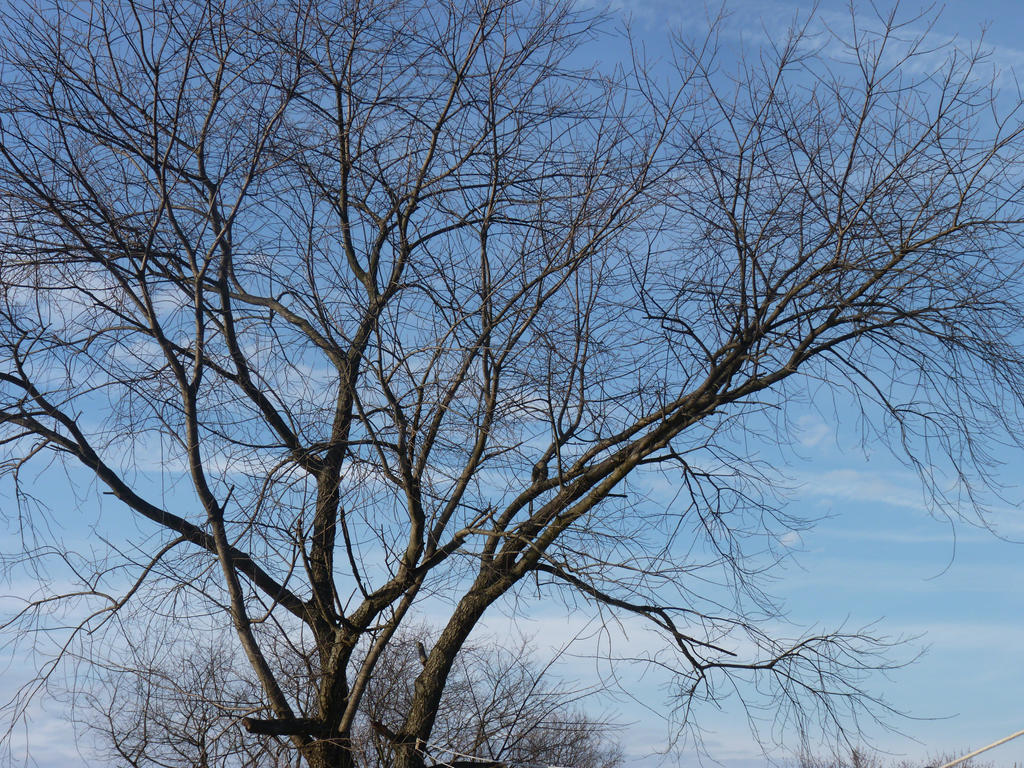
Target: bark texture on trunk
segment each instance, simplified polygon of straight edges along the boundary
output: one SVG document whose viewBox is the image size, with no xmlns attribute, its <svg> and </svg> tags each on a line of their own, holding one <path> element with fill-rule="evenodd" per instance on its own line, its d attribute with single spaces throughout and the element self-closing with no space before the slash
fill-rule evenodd
<svg viewBox="0 0 1024 768">
<path fill-rule="evenodd" d="M 303 749 L 303 757 L 309 768 L 356 768 L 356 763 L 351 748 L 339 740 L 318 740 Z"/>
<path fill-rule="evenodd" d="M 410 746 L 396 748 L 396 756 L 393 768 L 426 768 L 426 760 L 424 754 Z"/>
</svg>

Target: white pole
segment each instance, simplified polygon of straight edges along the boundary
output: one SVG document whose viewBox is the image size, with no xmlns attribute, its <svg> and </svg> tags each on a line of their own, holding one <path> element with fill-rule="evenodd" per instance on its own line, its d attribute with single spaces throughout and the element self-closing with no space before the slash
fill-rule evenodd
<svg viewBox="0 0 1024 768">
<path fill-rule="evenodd" d="M 1024 730 L 1020 730 L 989 745 L 974 751 L 957 759 L 938 767 L 940 768 L 951 768 L 977 755 L 1023 735 L 1024 735 Z"/>
</svg>

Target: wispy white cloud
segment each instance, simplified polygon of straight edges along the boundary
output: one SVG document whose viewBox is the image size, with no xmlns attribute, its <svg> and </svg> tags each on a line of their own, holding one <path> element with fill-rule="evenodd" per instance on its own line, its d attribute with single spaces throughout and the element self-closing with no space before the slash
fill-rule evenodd
<svg viewBox="0 0 1024 768">
<path fill-rule="evenodd" d="M 830 499 L 852 500 L 863 503 L 880 503 L 921 512 L 929 511 L 918 476 L 908 472 L 873 471 L 851 468 L 826 470 L 819 472 L 803 472 L 795 478 L 799 486 L 799 495 Z"/>
<path fill-rule="evenodd" d="M 1013 540 L 1024 539 L 1024 514 L 1019 507 L 977 487 L 973 489 L 974 501 L 963 493 L 964 504 L 957 506 L 958 489 L 957 481 L 943 478 L 937 469 L 932 480 L 939 492 L 949 494 L 946 499 L 931 498 L 917 473 L 892 468 L 872 469 L 861 467 L 847 467 L 822 470 L 805 469 L 794 476 L 797 489 L 793 498 L 814 501 L 827 505 L 837 504 L 910 510 L 917 519 L 934 518 L 953 522 L 949 527 L 930 520 L 928 525 L 912 530 L 906 521 L 879 529 L 860 526 L 846 529 L 826 528 L 826 535 L 846 537 L 850 540 L 903 542 L 910 543 L 988 541 L 995 534 Z M 999 489 L 1006 496 L 1022 493 L 1018 483 L 1015 488 Z M 983 506 L 975 508 L 975 501 Z"/>
<path fill-rule="evenodd" d="M 909 622 L 891 622 L 887 628 L 905 636 L 920 636 L 923 641 L 938 649 L 950 650 L 954 649 L 961 650 L 973 649 L 991 652 L 993 647 L 1006 648 L 1024 648 L 1024 626 L 1018 622 L 994 619 L 986 620 L 950 620 L 945 621 Z"/>
<path fill-rule="evenodd" d="M 929 530 L 922 529 L 902 530 L 891 528 L 882 529 L 874 528 L 842 528 L 824 527 L 813 532 L 813 539 L 817 541 L 823 539 L 835 539 L 847 542 L 872 542 L 896 544 L 942 544 L 951 545 L 968 541 L 976 542 L 989 541 L 991 537 L 981 533 L 966 534 L 952 531 L 948 528 L 934 526 Z"/>
<path fill-rule="evenodd" d="M 828 438 L 832 437 L 834 433 L 833 427 L 815 414 L 805 414 L 795 419 L 794 430 L 794 435 L 798 443 L 802 446 L 808 448 L 818 447 Z"/>
<path fill-rule="evenodd" d="M 793 548 L 800 547 L 803 543 L 803 539 L 799 532 L 795 531 L 789 531 L 778 537 L 779 543 L 788 548 Z"/>
</svg>

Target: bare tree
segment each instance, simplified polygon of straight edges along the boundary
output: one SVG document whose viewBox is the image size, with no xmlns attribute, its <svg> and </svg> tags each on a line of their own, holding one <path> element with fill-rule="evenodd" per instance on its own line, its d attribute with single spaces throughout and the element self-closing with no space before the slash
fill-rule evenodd
<svg viewBox="0 0 1024 768">
<path fill-rule="evenodd" d="M 778 609 L 762 590 L 779 534 L 798 524 L 778 506 L 775 468 L 758 462 L 757 439 L 788 443 L 787 405 L 831 396 L 859 407 L 867 440 L 881 440 L 917 467 L 936 510 L 957 512 L 993 486 L 988 440 L 1020 441 L 1024 369 L 1020 352 L 1021 130 L 1015 105 L 1004 115 L 980 52 L 931 47 L 921 19 L 857 18 L 850 33 L 814 38 L 808 25 L 736 64 L 719 50 L 714 22 L 703 41 L 676 40 L 671 66 L 602 71 L 578 65 L 595 24 L 570 2 L 394 0 L 270 3 L 62 1 L 12 8 L 4 16 L 0 101 L 0 426 L 26 552 L 7 558 L 9 573 L 28 566 L 40 586 L 4 627 L 38 645 L 44 678 L 67 653 L 86 654 L 118 611 L 139 599 L 155 615 L 213 630 L 229 624 L 260 688 L 265 715 L 245 721 L 251 733 L 288 740 L 311 766 L 353 766 L 353 736 L 388 649 L 426 600 L 449 607 L 388 736 L 396 768 L 424 766 L 458 655 L 489 608 L 540 593 L 618 620 L 647 622 L 664 636 L 664 648 L 641 661 L 672 671 L 680 723 L 693 725 L 694 704 L 733 690 L 767 694 L 776 716 L 844 728 L 873 701 L 861 685 L 881 646 L 869 633 L 836 631 L 789 638 L 771 634 Z M 49 536 L 69 511 L 43 508 L 33 478 L 51 481 L 63 469 L 81 497 L 108 498 L 100 523 L 106 543 L 79 551 Z M 304 656 L 312 673 L 306 691 L 289 690 L 284 648 Z M 679 491 L 673 502 L 644 498 L 653 476 Z"/>
<path fill-rule="evenodd" d="M 593 719 L 580 710 L 578 704 L 594 691 L 570 687 L 551 681 L 549 665 L 538 664 L 528 644 L 522 641 L 504 648 L 468 645 L 461 651 L 449 675 L 438 709 L 431 741 L 430 756 L 438 765 L 559 765 L 586 768 L 618 768 L 623 762 L 623 753 L 612 737 L 614 727 L 607 721 Z M 389 768 L 395 764 L 394 733 L 400 728 L 415 694 L 414 682 L 428 655 L 423 641 L 410 635 L 398 635 L 380 661 L 380 673 L 368 687 L 363 712 L 355 731 L 360 753 L 359 765 Z"/>
<path fill-rule="evenodd" d="M 888 759 L 884 756 L 863 748 L 853 747 L 844 754 L 835 754 L 828 756 L 813 755 L 806 753 L 799 755 L 796 764 L 800 768 L 883 768 L 883 766 L 892 766 L 892 768 L 918 768 L 922 763 L 904 759 L 897 760 L 893 758 Z M 924 763 L 924 768 L 942 765 L 957 758 L 961 752 L 955 755 L 949 754 L 928 758 Z M 963 763 L 971 768 L 993 768 L 993 763 L 977 763 L 970 760 Z"/>
<path fill-rule="evenodd" d="M 86 673 L 75 679 L 70 709 L 74 712 L 91 744 L 90 750 L 105 760 L 105 764 L 127 768 L 284 768 L 298 764 L 296 753 L 276 740 L 256 741 L 239 726 L 241 718 L 260 708 L 259 686 L 241 670 L 232 644 L 211 642 L 209 637 L 180 636 L 180 628 L 166 624 L 159 633 L 137 634 L 119 656 L 102 662 L 89 658 Z"/>
<path fill-rule="evenodd" d="M 127 625 L 134 639 L 117 656 L 102 663 L 91 657 L 85 671 L 72 679 L 71 708 L 91 737 L 91 749 L 110 764 L 134 768 L 284 768 L 298 764 L 296 752 L 279 739 L 265 739 L 245 732 L 240 721 L 264 709 L 259 684 L 245 668 L 224 632 L 220 643 L 196 636 L 189 629 L 162 622 L 146 633 L 138 624 Z M 527 642 L 507 648 L 470 645 L 461 650 L 442 697 L 432 739 L 432 756 L 437 764 L 570 765 L 582 768 L 619 768 L 623 754 L 613 739 L 613 724 L 584 715 L 578 704 L 594 691 L 549 681 L 549 665 L 537 664 Z M 389 768 L 394 762 L 394 748 L 387 735 L 401 725 L 421 663 L 417 649 L 424 644 L 408 628 L 395 637 L 378 663 L 378 673 L 368 688 L 352 737 L 356 764 L 370 768 Z M 299 697 L 316 687 L 305 659 L 285 651 L 278 658 L 292 657 L 286 687 Z"/>
</svg>

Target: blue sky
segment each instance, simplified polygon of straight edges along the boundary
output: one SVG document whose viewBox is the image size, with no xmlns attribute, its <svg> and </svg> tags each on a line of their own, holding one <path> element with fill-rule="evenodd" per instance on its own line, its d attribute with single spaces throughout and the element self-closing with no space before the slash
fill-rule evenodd
<svg viewBox="0 0 1024 768">
<path fill-rule="evenodd" d="M 915 719 L 890 720 L 903 734 L 868 728 L 877 745 L 896 756 L 917 759 L 976 748 L 1024 727 L 1024 545 L 1000 539 L 983 529 L 930 517 L 916 476 L 882 451 L 862 446 L 841 412 L 829 420 L 811 411 L 796 415 L 803 428 L 801 446 L 786 458 L 793 487 L 789 500 L 795 511 L 821 519 L 813 529 L 784 541 L 794 556 L 771 590 L 785 602 L 794 623 L 804 626 L 861 626 L 874 622 L 883 633 L 918 638 L 896 653 L 908 658 L 924 653 L 909 667 L 871 681 L 873 688 Z M 1024 2 L 976 0 L 947 4 L 934 34 L 975 41 L 983 24 L 990 25 L 986 37 L 997 65 L 1024 73 Z M 739 768 L 764 764 L 741 712 L 728 700 L 721 711 L 706 713 L 705 747 L 728 767 Z M 656 55 L 666 22 L 685 26 L 703 14 L 702 4 L 656 0 L 622 0 L 618 12 L 631 14 L 650 51 Z M 40 706 L 32 722 L 34 759 L 40 766 L 72 766 L 78 763 L 57 705 Z M 798 12 L 807 12 L 811 3 L 759 0 L 727 4 L 734 14 L 731 29 L 755 42 Z M 637 758 L 664 740 L 666 727 L 637 704 L 619 699 L 604 704 L 629 727 L 622 734 L 628 750 Z M 520 630 L 541 639 L 566 639 L 568 626 L 587 635 L 588 623 L 541 610 L 531 622 L 520 622 Z M 1024 541 L 1024 512 L 1009 505 L 999 512 L 1000 533 Z M 1006 454 L 1003 475 L 1009 497 L 1024 496 L 1019 484 L 1024 455 Z M 586 658 L 587 640 L 582 640 L 566 659 L 567 670 L 585 680 L 594 664 Z M 988 754 L 999 765 L 1024 762 L 1023 738 Z M 6 686 L 18 678 L 26 660 L 10 656 Z M 840 18 L 848 3 L 833 1 L 819 4 L 823 13 Z M 496 633 L 508 631 L 507 618 L 492 616 L 486 630 Z M 644 681 L 657 708 L 658 680 Z"/>
<path fill-rule="evenodd" d="M 922 648 L 923 656 L 908 667 L 875 682 L 897 708 L 923 719 L 894 722 L 908 737 L 878 734 L 879 744 L 890 751 L 915 757 L 974 749 L 1024 727 L 1024 665 L 1019 654 L 1024 644 L 1024 600 L 1020 544 L 1000 540 L 987 531 L 931 518 L 925 509 L 916 476 L 880 455 L 868 460 L 854 447 L 834 438 L 834 432 L 820 441 L 815 459 L 796 471 L 805 484 L 795 503 L 828 516 L 796 544 L 795 563 L 779 583 L 796 621 L 847 622 L 855 626 L 878 619 L 878 629 L 890 635 L 919 636 L 907 649 Z M 1024 744 L 1014 742 L 990 754 L 998 763 L 1020 762 L 1024 755 Z M 1020 527 L 1009 520 L 1004 526 L 1006 535 L 1020 534 Z"/>
<path fill-rule="evenodd" d="M 794 557 L 771 590 L 787 605 L 790 617 L 797 625 L 859 627 L 876 621 L 875 631 L 914 639 L 895 655 L 917 660 L 886 678 L 879 674 L 870 684 L 894 706 L 912 717 L 889 721 L 899 732 L 866 726 L 874 745 L 898 759 L 923 760 L 938 755 L 963 754 L 1024 728 L 1024 510 L 1012 500 L 1024 498 L 1023 455 L 1004 451 L 1000 474 L 1009 502 L 993 502 L 996 526 L 1002 538 L 966 522 L 931 517 L 917 476 L 883 450 L 861 444 L 851 414 L 840 411 L 827 419 L 810 411 L 801 416 L 804 433 L 795 455 L 787 455 L 791 511 L 820 519 L 813 529 L 789 541 Z M 958 0 L 945 4 L 932 32 L 939 41 L 955 38 L 966 47 L 984 37 L 993 64 L 1005 73 L 1002 83 L 1012 86 L 1012 69 L 1024 77 L 1024 3 L 1013 0 Z M 805 14 L 816 4 L 783 0 L 739 0 L 727 3 L 731 36 L 753 46 L 782 30 L 795 15 Z M 634 37 L 642 39 L 650 54 L 657 56 L 666 24 L 686 28 L 700 27 L 703 4 L 654 0 L 620 0 L 617 11 L 633 18 Z M 726 766 L 763 764 L 758 747 L 749 737 L 742 712 L 730 702 L 707 720 L 715 731 L 706 735 L 706 745 Z M 1024 762 L 1023 736 L 978 758 L 1001 766 Z M 816 5 L 827 22 L 840 25 L 850 18 L 847 0 L 827 0 Z M 656 740 L 659 733 L 646 714 L 627 708 Z M 925 4 L 905 2 L 899 8 L 908 16 Z M 1012 87 L 1005 88 L 1005 98 L 1017 98 Z M 870 3 L 857 3 L 858 9 L 870 11 Z"/>
<path fill-rule="evenodd" d="M 859 445 L 843 439 L 842 429 L 821 423 L 813 441 L 814 458 L 790 467 L 790 476 L 800 485 L 792 494 L 793 511 L 821 517 L 813 529 L 790 541 L 794 558 L 770 590 L 783 601 L 795 626 L 856 629 L 874 622 L 873 631 L 909 641 L 892 652 L 893 659 L 913 661 L 906 667 L 868 681 L 868 687 L 886 698 L 892 706 L 912 717 L 887 719 L 898 733 L 865 723 L 865 731 L 874 746 L 900 760 L 922 761 L 937 755 L 962 754 L 1024 728 L 1024 602 L 1023 544 L 1000 540 L 987 531 L 931 518 L 923 503 L 916 476 L 881 455 L 866 459 Z M 760 746 L 750 736 L 745 717 L 736 700 L 728 700 L 721 711 L 699 711 L 706 749 L 727 767 L 740 768 L 764 764 Z M 666 739 L 667 726 L 638 704 L 620 700 L 610 706 L 628 726 L 626 742 L 636 759 Z M 565 637 L 564 618 L 555 611 L 530 622 L 517 621 L 518 628 L 536 638 Z M 1024 737 L 987 754 L 997 766 L 1024 762 Z M 583 680 L 593 671 L 588 640 L 574 648 L 581 658 L 569 669 Z M 640 696 L 655 709 L 664 697 L 656 679 L 647 681 Z M 645 646 L 643 633 L 635 629 L 625 642 Z M 491 618 L 491 628 L 496 634 L 504 630 L 504 620 Z M 693 754 L 684 753 L 681 765 L 696 765 Z M 583 618 L 569 625 L 586 635 Z M 768 750 L 779 758 L 785 752 Z"/>
</svg>

